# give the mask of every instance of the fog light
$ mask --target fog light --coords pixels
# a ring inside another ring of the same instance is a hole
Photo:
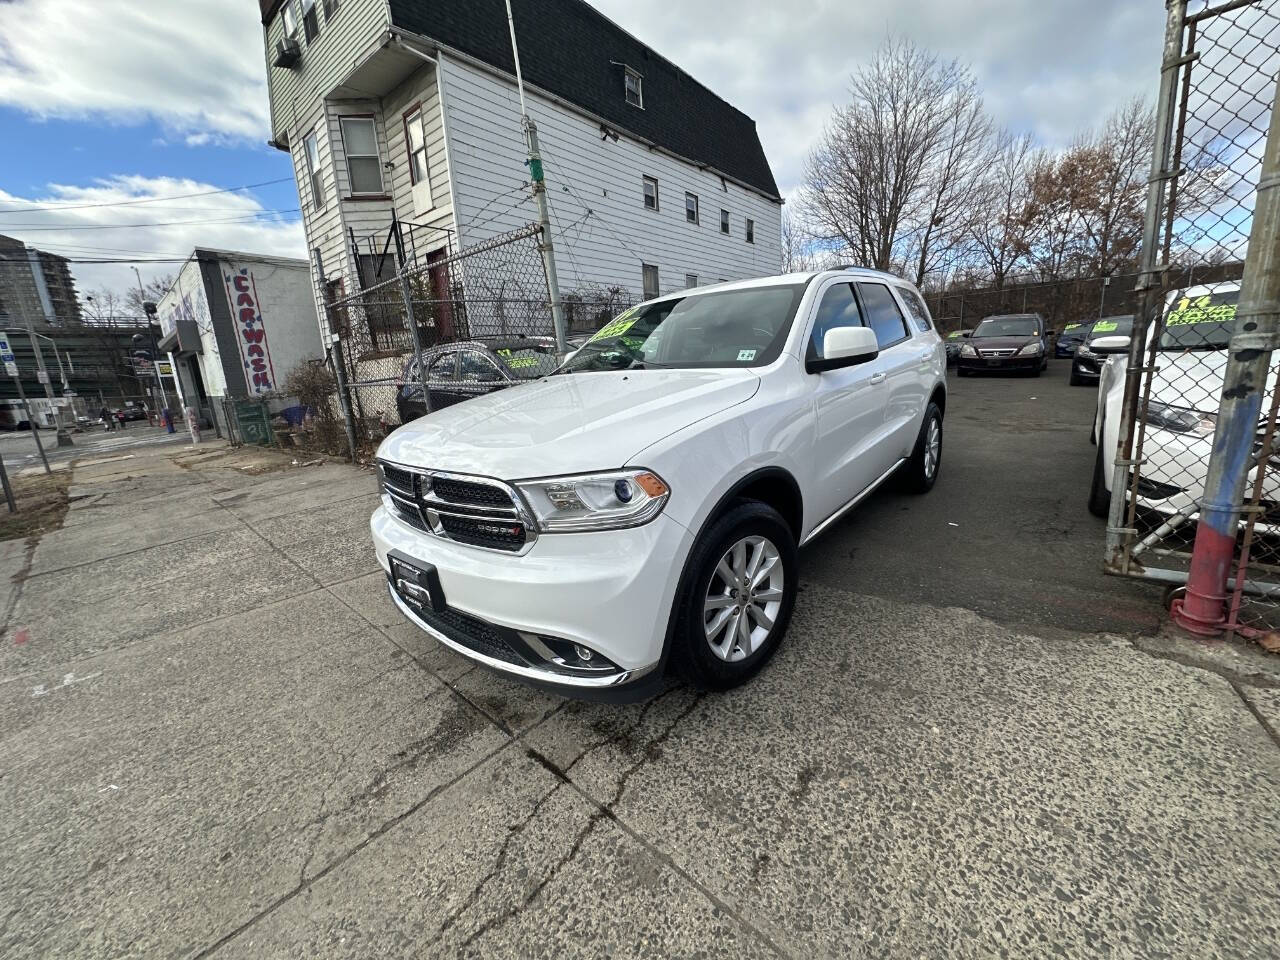
[[[622,503],[629,503],[635,494],[629,481],[625,479],[620,479],[615,482],[614,490],[616,498]]]
[[[574,644],[574,652],[581,661],[586,662],[591,661],[594,655],[594,652],[588,648],[579,644]]]

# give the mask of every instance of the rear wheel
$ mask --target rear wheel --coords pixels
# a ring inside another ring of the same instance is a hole
[[[777,649],[788,626],[797,590],[797,550],[794,535],[779,513],[765,503],[745,500],[730,509],[707,529],[695,545],[689,562],[690,578],[682,595],[673,651],[677,669],[692,684],[703,689],[726,690],[744,683],[760,670]]]
[[[899,475],[901,486],[910,493],[927,493],[935,483],[940,466],[942,450],[942,415],[937,405],[931,402],[927,405],[924,418],[911,456],[902,467]]]

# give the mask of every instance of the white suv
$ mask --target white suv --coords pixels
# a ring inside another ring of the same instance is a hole
[[[550,376],[428,415],[391,433],[377,452],[383,501],[371,518],[373,539],[395,603],[408,618],[449,648],[503,673],[579,696],[618,700],[641,698],[657,686],[668,660],[699,687],[725,689],[747,680],[773,655],[786,629],[798,588],[797,550],[896,471],[915,492],[931,489],[939,469],[946,394],[944,346],[916,289],[899,278],[865,269],[842,269],[716,285],[651,300],[618,316]]]

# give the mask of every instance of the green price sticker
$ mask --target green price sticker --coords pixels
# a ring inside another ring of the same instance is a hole
[[[956,339],[961,338],[962,335],[960,331],[955,331],[948,334],[948,339]]]
[[[1234,321],[1237,309],[1237,304],[1226,304],[1212,305],[1210,296],[1203,296],[1193,302],[1188,298],[1183,298],[1179,301],[1175,310],[1170,313],[1166,321],[1166,326],[1176,326],[1200,323],[1225,323]]]
[[[635,322],[634,314],[636,308],[630,308],[615,318],[594,335],[589,342],[620,336],[628,330]]]
[[[1118,329],[1118,323],[1115,321],[1100,321],[1094,324],[1093,330],[1094,334],[1112,332]]]
[[[1079,328],[1083,324],[1077,323],[1069,323],[1064,326],[1063,331],[1064,333],[1073,329]]]

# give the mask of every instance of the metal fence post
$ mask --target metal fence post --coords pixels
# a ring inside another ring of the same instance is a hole
[[[1246,478],[1252,466],[1263,396],[1266,391],[1273,350],[1280,346],[1280,180],[1280,88],[1278,84],[1257,192],[1234,330],[1230,343],[1224,383],[1185,597],[1176,599],[1172,607],[1173,620],[1182,628],[1201,635],[1217,635],[1226,627],[1225,602],[1228,573],[1234,554]],[[1265,455],[1258,469],[1268,469]]]
[[[1177,80],[1180,67],[1187,0],[1173,0],[1169,3],[1163,46],[1160,88],[1156,106],[1156,126],[1140,253],[1139,279],[1135,287],[1139,301],[1134,317],[1123,396],[1106,534],[1106,567],[1117,572],[1127,573],[1130,559],[1126,547],[1132,531],[1125,524],[1129,482],[1134,450],[1134,433],[1139,395],[1143,380],[1142,374],[1147,330],[1159,314],[1161,300],[1159,293],[1161,270],[1159,236],[1166,182],[1177,173],[1169,168]]]
[[[423,394],[424,409],[430,414],[430,399],[426,384],[426,377],[422,362],[422,353],[420,332],[416,323],[413,305],[412,292],[410,287],[404,246],[398,219],[394,219],[391,227],[395,243],[400,284],[400,290],[406,312],[406,320],[411,332],[414,358],[413,367]]]

